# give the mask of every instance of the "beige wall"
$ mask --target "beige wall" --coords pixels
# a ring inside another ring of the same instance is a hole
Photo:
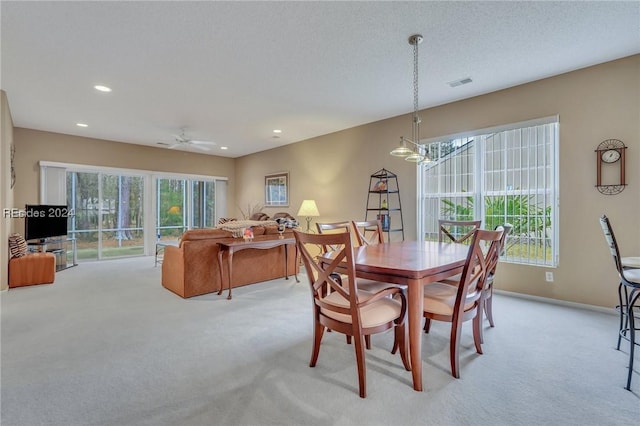
[[[611,307],[616,303],[616,274],[597,219],[603,212],[612,219],[623,255],[640,255],[640,225],[636,216],[640,203],[640,54],[630,57],[473,98],[425,110],[421,114],[423,139],[554,115],[560,116],[560,238],[559,267],[553,270],[556,281],[547,284],[544,278],[546,268],[501,263],[495,286],[504,290],[588,304]],[[240,158],[236,162],[237,198],[239,205],[263,201],[264,174],[289,170],[291,182],[291,205],[287,210],[295,215],[304,198],[316,199],[322,221],[363,218],[370,174],[384,167],[399,175],[406,236],[414,240],[416,229],[416,168],[410,164],[387,155],[402,136],[410,133],[410,115],[389,119]],[[595,147],[607,138],[619,138],[628,146],[627,171],[628,186],[621,194],[613,196],[602,195],[595,188]],[[264,209],[269,213],[284,209]]]
[[[15,190],[15,205],[24,208],[25,204],[37,204],[39,200],[39,161],[46,161],[110,167],[228,177],[228,205],[235,205],[234,190],[235,163],[233,159],[166,149],[127,144],[20,128],[15,128],[14,133],[17,149],[16,157],[17,175]],[[16,221],[17,232],[23,232],[25,222],[21,219]]]
[[[2,214],[2,221],[0,225],[0,259],[0,290],[6,290],[8,287],[8,261],[9,257],[8,246],[8,235],[13,231],[14,227],[13,220],[5,217],[3,213],[6,209],[14,207],[13,198],[14,191],[11,187],[11,160],[10,156],[13,139],[13,124],[6,93],[0,89],[0,214]]]
[[[597,218],[604,212],[612,219],[624,255],[640,255],[640,227],[635,213],[640,206],[639,188],[640,146],[640,54],[630,57],[489,94],[425,110],[421,113],[423,139],[559,114],[560,121],[560,261],[553,284],[544,281],[545,268],[508,264],[501,264],[496,284],[500,289],[545,297],[609,307],[615,304],[615,273]],[[14,206],[20,206],[38,199],[38,161],[42,160],[130,168],[229,176],[229,215],[240,216],[238,209],[264,202],[264,175],[287,170],[290,174],[290,191],[291,205],[287,208],[264,208],[265,212],[289,211],[295,216],[303,198],[316,199],[323,221],[363,218],[370,175],[383,167],[399,175],[406,239],[414,239],[416,231],[416,168],[411,164],[389,156],[388,152],[396,146],[401,135],[409,136],[411,119],[409,114],[342,131],[234,160],[16,128],[14,134],[18,172]],[[602,196],[595,188],[595,149],[599,142],[609,138],[622,139],[628,147],[627,189],[617,196]],[[3,153],[6,138],[3,130]]]

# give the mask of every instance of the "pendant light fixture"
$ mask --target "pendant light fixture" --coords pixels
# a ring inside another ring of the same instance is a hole
[[[399,146],[391,151],[390,155],[399,157],[403,157],[407,161],[419,163],[421,162],[430,161],[426,154],[424,146],[419,143],[420,137],[420,119],[418,115],[418,111],[419,107],[418,98],[419,91],[418,87],[418,46],[423,40],[423,36],[419,34],[414,34],[408,38],[409,44],[413,46],[413,58],[414,62],[413,77],[413,93],[414,107],[412,121],[412,139],[401,137]]]

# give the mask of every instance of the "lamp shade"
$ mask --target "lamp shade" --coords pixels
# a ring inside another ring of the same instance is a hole
[[[320,216],[315,200],[304,200],[302,203],[298,212],[298,216],[315,217]]]

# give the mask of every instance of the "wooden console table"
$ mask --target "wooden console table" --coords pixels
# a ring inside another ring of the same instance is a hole
[[[285,270],[285,279],[288,279],[288,245],[292,245],[295,247],[296,242],[294,237],[284,237],[269,235],[267,236],[258,236],[252,239],[239,239],[222,241],[218,242],[219,248],[218,259],[221,281],[220,289],[217,295],[221,295],[224,287],[223,260],[223,254],[227,251],[228,273],[228,294],[227,299],[232,299],[232,261],[234,252],[249,249],[269,249],[281,246],[284,246],[285,254],[284,266]],[[299,281],[295,268],[294,275],[298,283]]]

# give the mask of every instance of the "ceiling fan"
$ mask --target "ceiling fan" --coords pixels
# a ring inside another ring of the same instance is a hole
[[[168,149],[178,149],[192,147],[205,151],[210,151],[212,147],[216,145],[216,142],[210,141],[195,140],[187,137],[185,134],[184,127],[179,135],[173,135],[175,142],[172,144],[159,143],[163,145],[168,145]]]

